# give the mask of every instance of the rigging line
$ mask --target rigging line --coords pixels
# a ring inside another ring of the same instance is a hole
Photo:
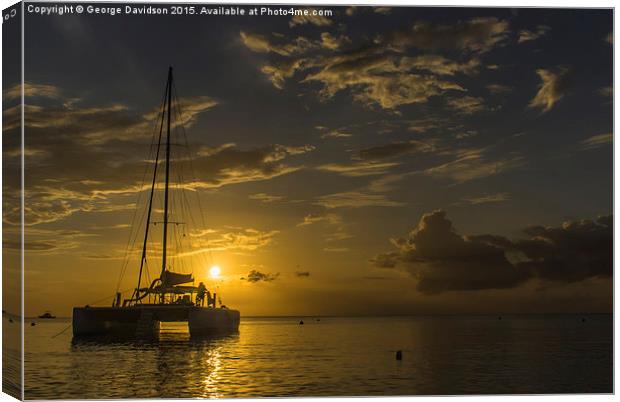
[[[180,169],[180,173],[178,176],[178,181],[180,184],[180,201],[181,213],[182,213],[188,216],[192,224],[192,225],[196,226],[196,221],[189,201],[188,192],[193,192],[188,188],[186,188],[186,182],[183,178],[183,174],[185,171],[185,164],[181,164]],[[195,256],[199,261],[199,264],[206,265],[207,262],[204,255],[201,253]],[[189,246],[189,251],[193,251],[193,245],[191,241],[191,234],[188,240]],[[177,100],[176,104],[177,106],[176,113],[180,115],[178,106],[179,102],[178,97],[174,99]],[[186,157],[180,159],[189,161],[190,157],[186,150]],[[190,260],[194,258],[191,254],[189,257]],[[180,130],[174,130],[178,134]],[[181,118],[179,115],[179,121]],[[193,273],[193,268],[191,270]]]
[[[120,289],[120,284],[128,267],[130,260],[131,250],[135,249],[135,244],[140,231],[137,229],[131,231],[124,257],[124,264],[122,274],[117,285],[117,291],[119,287]],[[132,229],[141,227],[144,219],[145,211],[140,216],[139,220],[136,223],[135,219],[132,219],[132,223],[131,225]],[[140,196],[136,206],[136,212],[140,207],[141,197]]]
[[[51,339],[55,338],[63,333],[68,329],[72,327],[72,323],[71,323],[61,331],[58,333],[50,337],[53,338]]]
[[[119,288],[129,263],[129,249],[134,247],[139,231],[136,229],[134,235],[132,229],[130,231],[123,259],[123,263],[116,290],[118,291]],[[140,190],[132,218],[131,223],[131,229],[137,228],[135,220],[138,211],[140,207],[140,203],[142,198],[142,191]],[[153,146],[156,130],[158,118],[153,122],[151,145],[149,149],[148,159],[150,159],[153,152]],[[141,188],[142,188],[146,179],[146,174],[150,163],[146,162],[141,184]],[[143,219],[143,213],[138,224],[140,227]],[[162,105],[165,100],[165,95],[159,104]],[[132,233],[133,235],[133,242],[132,239]]]
[[[193,156],[190,148],[188,143],[186,131],[183,123],[180,117],[181,125],[181,129],[183,134],[185,145],[187,151],[191,174],[193,182],[197,182],[195,171],[193,164]],[[206,229],[206,221],[204,213],[198,192],[198,189],[196,189],[196,197],[201,218],[201,223],[202,227]],[[213,261],[213,255],[212,250],[210,246],[210,237],[208,231],[204,233],[207,245],[208,254],[211,264]],[[172,87],[174,91],[174,95],[176,100],[177,112],[181,117],[183,112],[182,113],[181,103],[179,100],[175,84],[173,83]]]
[[[123,258],[123,262],[116,289],[117,292],[119,288],[129,263],[128,253],[129,255],[130,244],[132,244],[132,249],[138,234],[136,229],[136,233],[132,243],[132,230],[130,230]],[[149,165],[147,161],[144,170],[142,180],[140,187],[140,191],[136,203],[136,207],[132,215],[131,226],[134,229],[135,220],[139,206],[142,196],[142,192],[141,190],[144,184]],[[156,119],[153,125],[152,132],[152,136],[151,145],[148,156],[150,158],[152,154],[153,150],[153,144],[155,136],[155,131],[157,124],[156,124],[158,119]],[[165,100],[165,95],[161,101],[162,106]],[[141,224],[142,218],[140,222]]]
[[[186,213],[193,225],[196,223],[189,200],[187,196],[188,189],[185,188],[185,182],[183,179],[183,173],[185,170],[185,164],[180,162],[179,170],[181,173],[178,178],[180,193],[180,214]],[[176,87],[173,83],[173,88],[175,91],[174,98],[176,107],[172,109],[178,117],[179,122],[183,120],[180,111],[180,106],[178,106],[180,102],[176,93]],[[185,132],[184,125],[180,124],[175,127],[175,135],[180,137],[179,132]],[[207,262],[204,253],[198,253],[197,257],[203,265]],[[185,259],[179,257],[178,260],[181,266],[185,269],[186,265]],[[192,160],[186,150],[187,158],[180,157],[180,161],[188,160]],[[190,250],[193,250],[193,246],[191,240],[191,234],[188,240],[190,244]],[[182,242],[180,242],[179,247],[182,253],[184,247]],[[185,148],[188,148],[186,135],[184,135],[185,139]],[[189,255],[188,260],[192,260],[194,256]],[[190,272],[193,272],[193,267],[192,269],[190,265]],[[178,207],[179,203],[174,204]]]
[[[110,299],[114,299],[116,297],[116,293],[114,296],[108,296],[106,297],[90,303],[87,303],[87,305],[93,305],[106,300]],[[51,338],[55,338],[63,333],[72,326],[71,322],[69,325],[59,332],[52,336],[51,337]],[[133,290],[133,288],[129,288],[124,290],[119,293],[125,293],[129,291],[129,290]]]
[[[187,193],[188,191],[183,188],[181,193],[183,194],[181,198],[182,202],[181,204],[183,209],[189,217],[192,225],[196,225],[196,223],[193,215],[191,212],[191,207]],[[197,253],[195,257],[200,261],[198,262],[204,266],[208,263],[207,262],[203,253]],[[189,247],[190,252],[194,250],[194,246],[192,242],[191,235],[190,235],[187,240]],[[194,256],[189,256],[192,257]]]

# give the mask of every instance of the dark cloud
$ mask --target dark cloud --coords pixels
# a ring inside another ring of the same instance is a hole
[[[354,100],[369,107],[378,106],[384,109],[393,109],[402,105],[418,103],[426,103],[430,97],[441,95],[448,91],[465,91],[462,87],[456,83],[428,74],[415,74],[410,72],[410,66],[398,64],[398,58],[386,54],[382,54],[374,47],[360,49],[355,52],[342,54],[319,61],[315,64],[322,67],[320,71],[307,75],[302,82],[320,82],[323,86],[319,93],[322,99],[330,99],[339,92],[347,89],[351,90]]]
[[[525,234],[529,235],[530,239],[515,241],[514,247],[525,255],[527,261],[518,263],[518,267],[524,270],[528,270],[532,275],[545,280],[560,282],[575,282],[594,277],[611,277],[613,273],[613,216],[601,217],[594,221],[590,220],[584,220],[564,223],[561,227],[551,227],[535,226],[525,229]]]
[[[380,254],[371,260],[376,266],[384,268],[402,268],[417,279],[417,291],[430,294],[453,290],[471,290],[512,288],[534,278],[550,282],[574,282],[596,277],[611,277],[613,270],[613,228],[611,216],[602,217],[595,221],[587,220],[566,223],[557,228],[537,226],[528,228],[523,232],[530,238],[512,241],[502,236],[490,235],[464,236],[457,233],[443,211],[435,211],[423,215],[417,227],[405,238],[391,239],[398,251]]]
[[[22,91],[23,90],[25,98],[52,98],[52,99],[60,97],[60,91],[56,86],[45,84],[38,84],[29,82],[25,82],[23,85],[19,84],[13,86],[3,91],[3,99],[6,101],[21,99]]]
[[[529,107],[541,109],[543,113],[552,109],[556,103],[566,95],[572,85],[572,75],[570,69],[562,67],[554,71],[544,69],[540,69],[536,71],[541,80],[537,94],[529,103]]]
[[[509,22],[493,17],[479,17],[449,25],[442,25],[425,22],[418,22],[414,24],[411,30],[391,33],[387,41],[392,48],[403,50],[409,47],[413,47],[424,50],[454,50],[484,53],[504,43],[508,37],[509,31]]]
[[[288,56],[305,52],[309,50],[321,46],[316,42],[310,41],[309,39],[300,36],[290,41],[286,41],[280,36],[276,36],[275,38],[255,33],[241,31],[240,36],[241,40],[245,46],[253,52],[262,53],[274,53],[283,56]]]
[[[321,47],[332,50],[337,50],[342,48],[351,42],[351,39],[345,35],[341,35],[337,36],[333,35],[328,32],[323,32],[321,35]]]
[[[283,42],[283,35],[278,34],[264,35],[245,32],[240,33],[243,43],[253,52],[279,55],[284,60],[270,61],[262,65],[261,70],[277,89],[283,89],[286,80],[301,71],[305,74],[302,83],[318,82],[323,86],[319,91],[320,98],[327,101],[343,90],[349,90],[354,100],[370,108],[394,109],[406,104],[425,103],[432,97],[442,95],[448,92],[466,92],[465,88],[448,78],[458,74],[472,75],[477,73],[483,65],[477,55],[471,57],[471,53],[483,53],[501,44],[508,34],[508,23],[494,18],[477,18],[454,25],[446,26],[422,22],[414,24],[410,30],[394,31],[385,35],[358,42],[353,48],[345,51],[339,50],[352,42],[347,36],[323,32],[320,41],[300,37],[288,42]],[[425,54],[412,57],[404,56],[404,51],[410,48],[429,50],[444,49],[462,51],[466,60],[452,60],[438,54]]]
[[[491,153],[491,149],[487,148],[476,148],[468,149],[460,149],[453,154],[454,160],[425,170],[424,174],[434,177],[443,178],[460,183],[496,175],[524,166],[526,162],[524,157],[514,153],[499,157],[494,157]]]
[[[486,85],[486,88],[490,93],[495,94],[503,94],[511,92],[514,88],[506,85],[498,84],[488,84],[490,85]]]
[[[401,59],[400,66],[418,70],[427,71],[439,75],[447,75],[451,76],[460,73],[468,75],[478,73],[481,63],[479,59],[475,57],[466,62],[462,63],[448,59],[442,56],[430,54],[428,55],[421,55],[413,58],[405,57]]]
[[[534,30],[523,30],[519,31],[518,38],[518,43],[522,43],[536,40],[542,37],[548,33],[552,29],[548,26],[544,25],[540,25]]]
[[[267,282],[273,281],[279,277],[279,273],[273,274],[267,273],[263,273],[259,271],[255,270],[251,270],[248,274],[246,278],[242,278],[242,280],[246,280],[251,283],[254,283],[262,281]]]
[[[590,150],[599,148],[604,146],[613,144],[613,133],[605,133],[601,134],[595,135],[586,139],[581,142],[581,146],[583,150]]]
[[[324,14],[322,9],[310,8],[312,9],[307,9],[308,15],[297,14],[292,17],[288,25],[292,28],[296,26],[301,25],[309,24],[317,26],[328,26],[332,24],[331,20],[325,16],[320,14]]]
[[[58,221],[78,212],[110,212],[134,208],[135,194],[146,189],[143,180],[146,164],[152,169],[153,148],[149,157],[148,136],[152,134],[158,115],[154,110],[144,113],[132,110],[120,104],[103,107],[88,107],[61,96],[63,91],[55,87],[30,84],[30,92],[43,94],[47,101],[45,106],[32,104],[27,106],[26,128],[29,138],[25,151],[28,188],[25,194],[27,225]],[[234,144],[224,144],[212,147],[195,144],[191,152],[184,147],[172,147],[173,158],[184,163],[191,159],[196,177],[186,177],[184,183],[176,183],[187,189],[214,188],[232,184],[266,180],[296,171],[301,167],[288,164],[286,160],[291,157],[309,152],[315,148],[309,145],[293,146],[272,144],[250,149],[241,149]],[[189,128],[198,117],[216,104],[211,98],[203,96],[180,99],[183,109],[179,120]],[[19,184],[5,182],[5,197],[16,201],[10,205],[18,205],[19,193],[8,191]],[[6,209],[4,215],[5,222],[19,222],[19,209]],[[7,166],[19,166],[19,152],[5,154]],[[5,121],[18,121],[19,109],[4,110]],[[3,133],[13,132],[19,128],[8,124],[3,127]],[[177,138],[179,130],[174,130],[175,142],[183,143],[183,138]]]
[[[484,111],[486,108],[484,104],[484,99],[480,97],[464,96],[463,97],[450,99],[447,101],[447,105],[458,113],[465,115],[470,115],[479,112]]]
[[[366,148],[359,151],[358,156],[360,159],[367,160],[371,160],[384,159],[402,155],[405,154],[415,152],[425,152],[433,149],[432,145],[430,145],[424,142],[412,140],[405,142],[396,142],[388,144]]]
[[[363,161],[354,163],[340,164],[332,163],[316,167],[318,170],[336,173],[344,176],[355,177],[381,175],[388,172],[390,168],[400,165],[396,162],[385,162]]]

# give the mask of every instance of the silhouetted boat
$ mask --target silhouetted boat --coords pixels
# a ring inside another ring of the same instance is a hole
[[[53,315],[52,316],[51,312],[47,311],[46,312],[38,316],[38,318],[43,319],[53,319],[57,317]]]
[[[169,200],[170,172],[171,146],[177,144],[171,144],[171,128],[173,117],[179,120],[182,115],[177,100],[173,111],[173,96],[176,100],[176,90],[173,95],[174,84],[172,71],[170,67],[160,115],[157,119],[159,130],[159,138],[156,144],[156,153],[154,157],[152,182],[145,216],[146,224],[137,280],[137,285],[131,297],[121,302],[121,293],[117,291],[112,307],[73,307],[73,336],[118,334],[124,336],[128,334],[138,337],[148,337],[158,333],[161,322],[187,321],[191,336],[213,335],[237,331],[240,319],[239,311],[227,308],[216,298],[216,294],[209,291],[203,283],[194,286],[193,274],[175,272],[169,267],[167,258],[168,246],[168,227],[172,224],[176,227],[185,223],[169,220]],[[161,242],[161,274],[146,287],[142,286],[143,273],[147,268],[147,250],[150,226],[163,223],[163,234]],[[162,161],[165,169],[165,180],[163,206],[163,222],[152,221],[154,196],[156,189],[158,168]],[[177,121],[173,127],[182,126],[182,121]],[[160,159],[161,151],[165,152],[164,161]],[[170,244],[175,244],[180,239],[176,238]],[[166,141],[161,142],[163,133]],[[179,193],[178,188],[172,193]],[[164,123],[167,129],[164,133]]]

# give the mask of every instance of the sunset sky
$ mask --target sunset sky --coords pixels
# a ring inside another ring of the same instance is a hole
[[[25,80],[26,106],[26,316],[48,310],[67,317],[73,308],[114,295],[122,266],[137,198],[146,196],[142,180],[169,64],[173,66],[195,173],[186,191],[193,216],[204,216],[206,226],[174,229],[192,241],[192,248],[172,261],[172,267],[219,287],[223,302],[247,315],[484,313],[537,312],[607,312],[612,310],[612,221],[613,39],[611,10],[442,8],[332,7],[333,17],[81,16],[26,16]],[[5,81],[4,136],[18,133],[19,87]],[[4,233],[15,233],[20,216],[6,206],[16,195],[5,178]],[[135,285],[140,256],[132,255],[120,285],[122,291]],[[206,275],[212,263],[222,267],[222,278],[216,283]],[[5,164],[19,163],[18,153],[9,153],[5,145]],[[156,277],[159,266],[153,253],[149,274]],[[5,237],[5,249],[19,247]]]

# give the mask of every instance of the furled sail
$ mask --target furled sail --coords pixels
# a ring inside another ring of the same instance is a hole
[[[195,281],[191,274],[184,274],[176,273],[166,270],[165,270],[161,277],[163,287],[166,288],[181,284],[192,282]]]

